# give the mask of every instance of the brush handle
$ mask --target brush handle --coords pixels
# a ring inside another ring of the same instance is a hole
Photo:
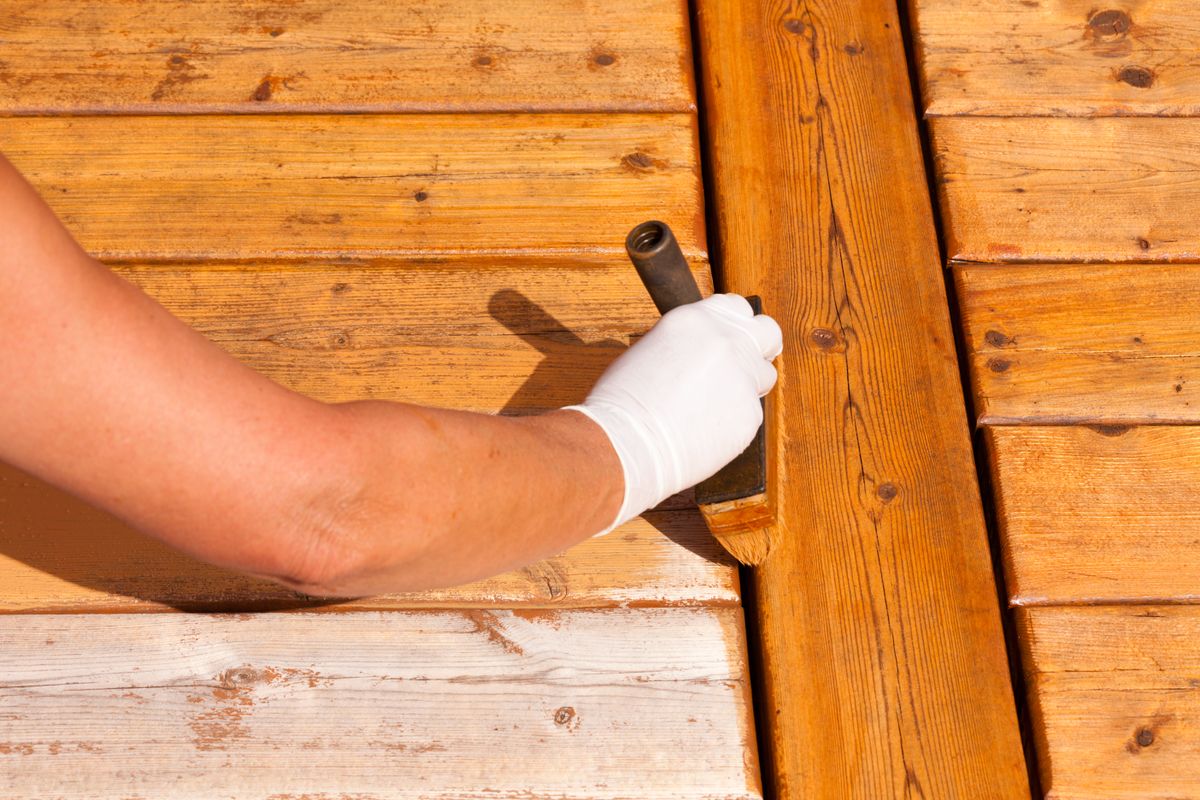
[[[660,314],[664,314],[676,307],[701,300],[702,296],[680,247],[672,231],[665,223],[658,221],[648,221],[638,225],[631,230],[626,240],[627,252]]]
[[[725,525],[732,530],[745,528],[750,519],[758,521],[761,507],[765,507],[767,486],[766,426],[765,421],[746,450],[718,472],[694,487],[698,505],[712,509],[711,513],[706,512],[706,519],[715,534]],[[630,258],[660,313],[664,314],[676,307],[701,300],[702,296],[680,247],[669,226],[659,221],[646,221],[634,227],[626,238],[626,248]],[[761,302],[757,296],[749,296],[747,300],[756,314],[761,313]]]

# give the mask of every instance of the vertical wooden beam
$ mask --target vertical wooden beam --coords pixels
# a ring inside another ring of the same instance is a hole
[[[753,619],[758,631],[765,767],[779,797],[1029,797],[1005,647],[896,6],[888,0],[697,0],[708,143],[724,289],[760,294],[787,334],[779,388],[781,522],[774,551],[753,576]]]

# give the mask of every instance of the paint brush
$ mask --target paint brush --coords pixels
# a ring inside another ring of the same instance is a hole
[[[714,475],[695,486],[696,500],[709,530],[727,551],[743,564],[754,565],[761,563],[769,553],[775,524],[775,494],[772,490],[773,462],[768,433],[770,404],[764,402],[764,420],[750,445],[737,457]],[[648,221],[634,227],[626,239],[627,252],[658,310],[664,314],[675,307],[700,300],[702,296],[680,247],[669,226],[659,221]],[[759,297],[747,297],[756,313],[762,313]]]

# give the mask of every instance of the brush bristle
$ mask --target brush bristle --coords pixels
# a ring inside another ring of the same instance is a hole
[[[762,563],[770,552],[772,541],[770,528],[746,530],[733,533],[717,534],[716,538],[725,550],[742,564],[749,566],[756,566]]]

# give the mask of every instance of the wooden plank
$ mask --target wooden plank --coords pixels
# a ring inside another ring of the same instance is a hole
[[[631,0],[619,4],[562,0],[508,0],[499,4],[464,3],[453,0],[397,0],[393,2],[302,0],[265,5],[244,0],[217,0],[199,5],[158,0],[135,4],[114,0],[83,4],[54,0],[9,4],[3,28],[4,56],[0,71],[0,114],[89,113],[470,111],[686,111],[694,107],[686,3],[679,0]]]
[[[1199,213],[1194,185],[1200,172],[1200,129],[1185,119],[1132,118],[1110,119],[1034,119],[939,118],[930,121],[949,258],[965,261],[1037,262],[1042,261],[1194,261],[1200,258],[1200,236],[1194,222]]]
[[[389,399],[490,412],[527,413],[579,402],[608,363],[655,322],[658,314],[628,261],[622,256],[600,266],[581,267],[571,261],[453,258],[437,263],[231,265],[211,264],[124,265],[116,270],[162,302],[172,312],[251,367],[289,387],[330,402],[366,398]],[[0,611],[100,611],[183,608],[274,608],[305,603],[302,598],[277,586],[208,567],[139,536],[101,512],[10,469],[0,469]],[[736,567],[705,530],[690,498],[676,497],[662,512],[540,565],[456,590],[386,597],[355,603],[356,607],[513,604],[562,606],[661,603],[735,603],[739,601]],[[712,279],[703,265],[695,274],[707,290]]]
[[[1200,481],[1200,428],[1171,426],[1128,427],[1110,425],[1089,427],[999,427],[987,429],[998,515],[1005,549],[1011,602],[1018,605],[1099,602],[1189,601],[1200,599],[1200,567],[1193,555],[1200,531],[1194,486]]]
[[[453,589],[390,595],[336,603],[306,597],[273,583],[243,576],[204,564],[139,534],[114,518],[10,467],[0,464],[0,614],[10,613],[255,610],[305,608],[328,610],[466,606],[574,607],[628,605],[738,604],[740,596],[736,563],[714,542],[695,507],[651,512],[607,536],[588,541],[560,555],[522,569]]]
[[[263,258],[437,256],[467,252],[490,255],[569,253],[581,260],[622,253],[627,230],[646,218],[660,218],[672,225],[687,254],[704,257],[703,213],[693,115],[483,115],[28,118],[8,121],[0,132],[0,149],[27,175],[89,252],[107,259],[259,259]]]
[[[466,258],[362,264],[295,263],[124,265],[114,269],[164,304],[173,313],[245,363],[289,388],[331,402],[370,398],[395,400],[491,413],[529,413],[581,402],[606,366],[660,317],[624,254],[584,267],[571,258]],[[711,273],[701,262],[693,273],[706,293],[711,289]]]
[[[1196,41],[1200,34],[1200,15],[1191,0],[1118,0],[1099,4],[1088,0],[996,0],[984,4],[970,0],[916,0],[911,9],[928,116],[976,115],[997,116],[1194,116],[1200,113],[1200,61],[1196,56]]]
[[[892,2],[816,0],[801,8],[769,0],[701,0],[697,10],[722,275],[732,290],[759,293],[786,333],[776,401],[781,439],[780,523],[774,550],[752,576],[752,637],[760,650],[761,713],[768,784],[779,797],[1029,797],[974,466],[896,7]]]
[[[1195,767],[1200,761],[1200,684],[1196,671],[1200,633],[1200,610],[1193,606],[1110,606],[1097,607],[1021,609],[1017,616],[1027,666],[1043,789],[1054,800],[1104,799],[1175,800],[1200,797],[1200,778]]]
[[[733,608],[553,612],[475,611],[250,615],[242,617],[185,615],[35,616],[0,618],[0,732],[0,794],[10,798],[197,797],[512,798],[759,798],[741,613]]]
[[[1190,310],[1200,306],[1200,267],[1185,265],[1072,265],[976,266],[961,265],[954,272],[979,421],[984,424],[1031,422],[1200,422],[1200,334]]]

